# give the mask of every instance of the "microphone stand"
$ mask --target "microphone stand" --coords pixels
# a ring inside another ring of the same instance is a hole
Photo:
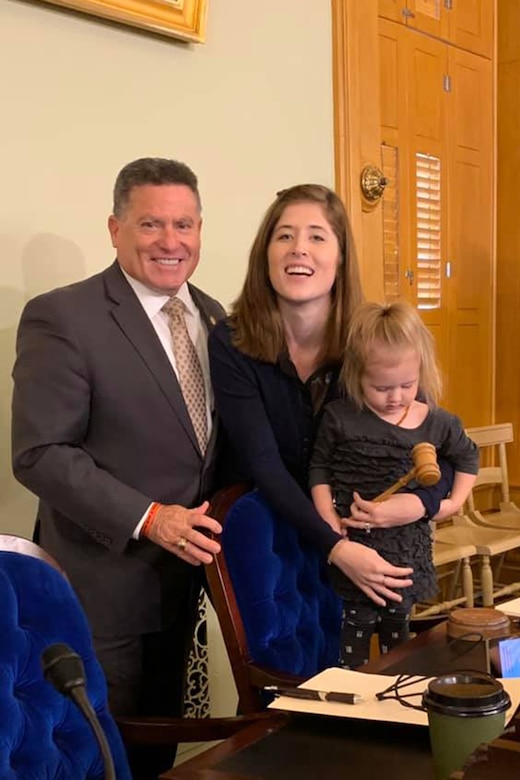
[[[57,643],[46,648],[41,655],[41,659],[44,676],[55,688],[61,694],[72,699],[92,729],[101,753],[104,765],[105,780],[116,780],[113,760],[107,740],[96,713],[89,700],[86,692],[84,667],[80,657],[67,644]]]
[[[111,753],[106,737],[94,709],[91,704],[86,693],[84,686],[77,686],[72,689],[70,693],[70,697],[74,702],[87,720],[91,728],[98,743],[103,760],[105,772],[105,780],[116,780],[115,770]]]

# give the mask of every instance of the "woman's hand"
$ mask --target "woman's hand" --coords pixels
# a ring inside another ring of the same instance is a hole
[[[409,587],[413,584],[410,576],[413,572],[413,568],[393,566],[383,559],[375,550],[360,544],[341,539],[333,548],[329,556],[329,562],[335,565],[359,588],[373,601],[380,606],[386,606],[386,599],[398,602],[402,600],[401,596],[392,589]]]
[[[422,518],[426,512],[420,498],[412,493],[398,493],[391,496],[385,501],[378,503],[362,499],[358,493],[354,492],[354,500],[351,506],[351,518],[342,518],[342,526],[346,528],[354,528],[368,531],[372,528],[388,528],[412,523]]]

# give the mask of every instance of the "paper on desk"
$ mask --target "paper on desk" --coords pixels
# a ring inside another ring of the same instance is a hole
[[[353,693],[361,695],[364,701],[354,705],[323,701],[304,700],[283,696],[276,698],[268,707],[293,712],[327,715],[350,718],[417,725],[428,725],[427,716],[425,712],[406,707],[394,699],[376,700],[376,694],[384,690],[396,680],[398,675],[386,675],[370,674],[338,668],[329,668],[303,683],[300,687],[326,691]],[[520,678],[500,680],[511,697],[512,705],[505,716],[507,724],[520,704]],[[422,693],[427,687],[429,680],[433,677],[405,688],[401,692],[408,694],[414,692]],[[414,704],[421,704],[421,695],[412,698]]]
[[[520,617],[520,598],[517,598],[501,604],[495,604],[494,607],[508,615],[516,617]]]

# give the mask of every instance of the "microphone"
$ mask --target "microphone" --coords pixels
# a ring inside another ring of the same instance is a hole
[[[99,746],[103,760],[105,773],[105,780],[116,780],[112,756],[104,733],[95,711],[88,698],[85,687],[86,681],[83,663],[79,655],[66,644],[62,643],[56,643],[46,648],[41,655],[41,663],[45,679],[52,684],[59,693],[73,700],[91,727]]]

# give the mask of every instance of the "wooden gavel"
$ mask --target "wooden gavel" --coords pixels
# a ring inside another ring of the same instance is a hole
[[[422,485],[427,486],[431,486],[435,484],[439,481],[441,474],[440,468],[437,463],[436,450],[433,444],[426,442],[422,442],[415,445],[412,450],[412,457],[414,465],[411,470],[373,500],[375,502],[382,502],[402,487],[408,484],[412,479],[416,479]]]

